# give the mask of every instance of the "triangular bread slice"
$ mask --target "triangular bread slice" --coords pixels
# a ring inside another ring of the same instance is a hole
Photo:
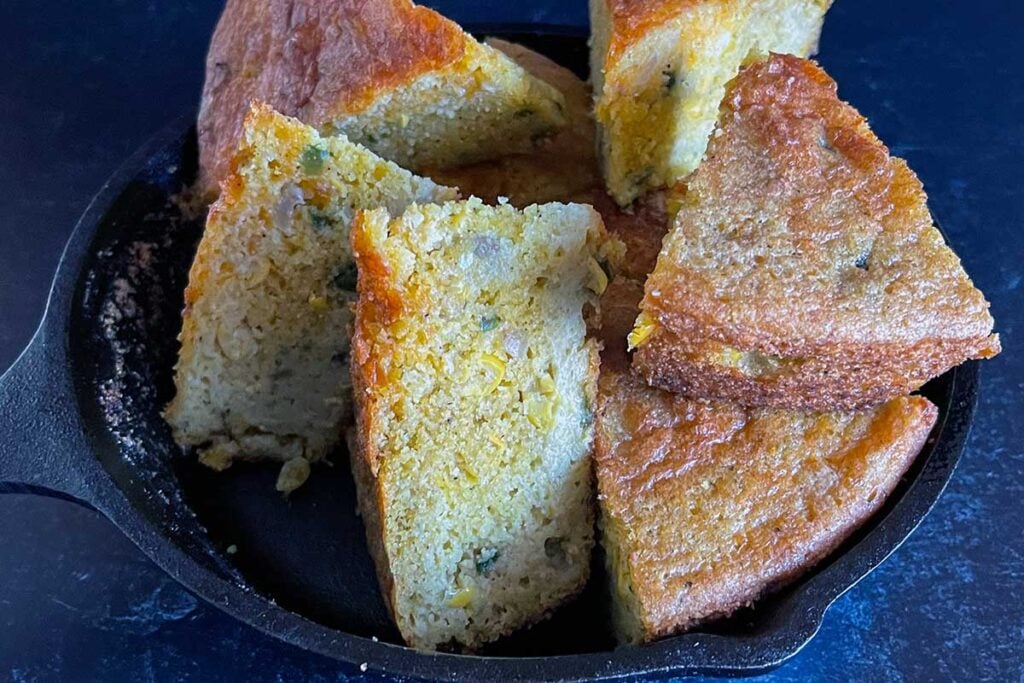
[[[487,206],[477,199],[434,206],[413,206],[394,219],[382,210],[362,213],[351,233],[360,275],[352,358],[356,421],[351,460],[361,509],[385,598],[405,641],[416,648],[475,648],[543,618],[586,584],[593,541],[592,436],[598,357],[596,342],[587,339],[583,311],[603,284],[603,273],[594,258],[605,236],[600,218],[589,206],[574,204],[534,205],[520,211],[509,205]]]
[[[564,102],[558,91],[532,76],[499,51],[478,43],[455,23],[408,0],[271,0],[264,2],[229,0],[211,41],[198,125],[201,193],[216,196],[218,182],[224,178],[251,99],[263,100],[284,114],[293,116],[327,134],[338,131],[382,156],[414,171],[431,166],[450,166],[532,149],[535,143],[565,124]]]
[[[408,172],[340,136],[322,137],[313,129],[262,105],[255,105],[246,120],[243,137],[221,197],[213,205],[189,276],[175,381],[177,393],[165,413],[179,444],[201,447],[201,462],[220,470],[236,459],[269,459],[294,463],[284,471],[278,487],[291,490],[308,472],[308,463],[321,459],[340,438],[344,420],[350,415],[348,369],[349,330],[356,278],[349,233],[356,209],[384,207],[399,213],[409,203],[452,200],[457,192]]]
[[[724,399],[745,404],[823,410],[871,406],[911,391],[964,360],[994,356],[1001,349],[984,296],[975,287],[933,223],[921,183],[903,160],[891,156],[857,111],[837,98],[835,82],[812,61],[778,55],[745,68],[730,86],[706,159],[674,198],[678,211],[646,286],[640,315],[631,336],[635,367],[653,385],[697,398]]]
[[[605,342],[599,386],[595,459],[601,515],[600,528],[611,587],[614,626],[621,642],[650,641],[727,615],[795,579],[825,558],[884,503],[927,439],[938,410],[921,396],[901,397],[863,412],[806,413],[694,400],[648,386],[629,370],[621,340],[633,317],[642,291],[637,283],[616,278],[602,297]]]
[[[592,26],[591,75],[595,91],[596,118],[600,128],[602,159],[608,192],[623,206],[649,190],[674,184],[695,169],[701,160],[716,119],[726,83],[735,76],[742,63],[777,52],[807,56],[816,50],[823,19],[832,0],[589,0]]]
[[[437,181],[450,186],[457,186],[464,196],[476,196],[495,204],[499,197],[506,197],[511,204],[518,207],[555,201],[588,201],[592,192],[602,186],[597,158],[595,126],[592,115],[592,99],[589,86],[571,71],[525,46],[490,37],[485,44],[504,53],[535,77],[557,89],[564,96],[568,125],[547,139],[538,142],[536,148],[528,152],[509,155],[496,159],[452,168],[424,168],[424,173]]]

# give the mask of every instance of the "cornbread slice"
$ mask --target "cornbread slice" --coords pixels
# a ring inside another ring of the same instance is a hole
[[[586,340],[582,309],[602,286],[603,273],[593,257],[604,237],[600,218],[589,206],[557,203],[518,210],[508,205],[486,206],[477,198],[435,206],[413,206],[393,220],[383,210],[361,213],[351,233],[360,277],[351,369],[357,410],[352,461],[360,505],[385,598],[405,640],[416,648],[462,647],[471,650],[540,619],[585,585],[593,542],[592,425],[598,363],[596,342]]]
[[[257,99],[326,133],[340,133],[404,167],[416,170],[429,166],[451,166],[533,149],[534,143],[566,124],[563,97],[551,86],[531,76],[498,50],[479,44],[453,22],[408,0],[269,0],[265,2],[229,0],[215,31],[207,58],[206,77],[198,123],[201,192],[213,196],[228,167],[250,100]]]
[[[835,83],[815,63],[795,57],[778,55],[745,68],[731,85],[705,161],[683,186],[678,211],[646,287],[640,315],[631,336],[635,366],[651,384],[693,397],[731,400],[745,404],[818,410],[849,409],[877,404],[913,390],[966,359],[992,357],[1001,349],[986,302],[932,222],[922,185],[903,160],[891,156],[855,109],[837,98]]]
[[[937,409],[923,397],[901,397],[864,412],[808,414],[774,409],[751,409],[725,403],[705,403],[652,388],[627,370],[607,370],[602,365],[595,454],[601,516],[600,524],[612,588],[614,624],[622,642],[648,641],[685,630],[717,617],[724,616],[795,579],[825,558],[882,505],[923,446],[936,419]]]
[[[506,197],[513,206],[524,207],[530,204],[557,201],[587,201],[590,193],[601,186],[600,173],[597,160],[595,124],[592,115],[592,98],[589,86],[572,72],[549,59],[521,45],[490,37],[485,43],[504,53],[533,76],[546,82],[563,94],[569,125],[549,138],[542,141],[530,152],[448,169],[425,169],[424,173],[437,181],[450,186],[457,186],[464,195],[474,195],[494,204],[499,197]]]
[[[590,0],[591,26],[591,78],[594,85],[596,116],[599,125],[604,176],[611,196],[624,206],[647,190],[671,185],[688,174],[700,164],[727,85],[744,62],[764,58],[770,51],[806,56],[816,50],[823,19],[832,0]]]
[[[189,277],[175,378],[177,394],[165,412],[178,444],[201,447],[200,461],[218,470],[228,467],[234,459],[265,458],[293,463],[284,469],[278,487],[289,490],[304,480],[310,462],[322,458],[338,439],[350,405],[347,364],[348,334],[356,277],[350,245],[350,225],[356,209],[383,206],[396,213],[412,202],[452,200],[456,192],[414,175],[339,136],[323,139],[315,130],[262,105],[255,105],[246,119],[244,136],[222,194],[211,210]]]

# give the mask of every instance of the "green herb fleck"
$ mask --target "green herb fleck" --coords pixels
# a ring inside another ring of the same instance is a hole
[[[374,145],[378,143],[378,139],[374,134],[370,133],[365,133],[365,139],[367,144]]]
[[[327,214],[315,209],[310,209],[310,219],[314,228],[319,231],[324,231],[333,228],[334,224],[332,217]]]
[[[357,268],[354,262],[339,266],[332,279],[332,284],[337,288],[346,291],[355,291],[357,280]]]
[[[328,152],[323,148],[316,145],[308,145],[302,153],[300,160],[300,164],[304,172],[311,175],[319,174],[323,169],[324,163],[328,157]]]
[[[488,332],[493,330],[501,323],[501,319],[496,315],[481,316],[480,323],[480,329],[484,332]]]
[[[480,558],[475,563],[476,570],[478,574],[485,575],[489,573],[493,568],[500,556],[500,552],[496,550],[491,550],[490,552],[481,554]]]
[[[655,170],[653,166],[646,166],[632,174],[633,182],[634,185],[641,186],[646,185],[651,179],[654,176]]]
[[[588,398],[584,397],[582,405],[582,413],[580,419],[580,426],[585,429],[590,427],[593,423],[595,417],[593,409]]]
[[[667,91],[671,92],[677,82],[677,75],[671,66],[667,66],[662,72],[663,80],[663,86]]]

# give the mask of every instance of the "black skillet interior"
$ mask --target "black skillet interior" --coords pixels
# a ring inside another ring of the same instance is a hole
[[[92,452],[135,511],[191,560],[244,592],[265,596],[281,607],[338,632],[399,642],[380,596],[356,507],[345,451],[341,450],[288,500],[274,493],[275,466],[237,465],[224,474],[212,473],[176,447],[159,412],[173,395],[172,371],[187,271],[202,230],[202,219],[183,216],[174,197],[194,180],[196,165],[195,133],[189,129],[149,157],[124,186],[100,219],[73,293],[67,331],[69,360],[81,418]],[[620,648],[624,668],[614,666],[608,673],[680,670],[682,644],[714,643],[715,654],[703,668],[691,655],[686,671],[755,672],[785,659],[811,637],[826,606],[898,545],[932,505],[955,466],[973,407],[975,368],[968,366],[931,382],[923,391],[942,411],[939,427],[886,507],[829,559],[799,582],[760,601],[756,608],[679,639],[679,648]],[[584,594],[549,621],[493,647],[488,654],[502,657],[606,652],[613,647],[601,587],[604,574],[597,559],[593,581]],[[506,30],[484,32],[526,44],[586,76],[586,40],[576,31]],[[303,645],[299,634],[280,636]],[[730,660],[730,642],[741,655]],[[662,661],[670,651],[678,661]]]

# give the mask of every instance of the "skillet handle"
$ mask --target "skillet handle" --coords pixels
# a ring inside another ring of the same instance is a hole
[[[91,507],[88,485],[78,465],[82,455],[87,452],[62,359],[55,342],[42,327],[16,361],[0,378],[0,493],[30,493],[67,499]]]

